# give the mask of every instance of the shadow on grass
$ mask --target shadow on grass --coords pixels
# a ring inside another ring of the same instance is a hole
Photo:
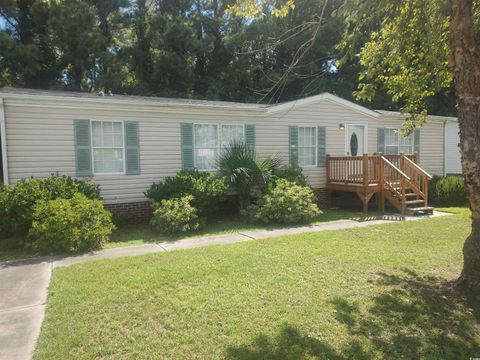
[[[342,298],[335,298],[330,303],[334,310],[337,322],[347,330],[347,336],[340,342],[347,345],[335,347],[324,341],[310,337],[291,325],[285,325],[274,338],[259,334],[250,344],[227,348],[226,358],[239,360],[256,359],[301,359],[305,358],[328,359],[368,359],[375,357],[395,359],[400,358],[464,359],[480,357],[479,327],[475,320],[479,310],[478,306],[474,309],[467,306],[465,299],[447,283],[436,277],[424,277],[406,269],[402,275],[373,274],[368,281],[386,290],[383,294],[372,298],[367,309],[363,309],[355,302]]]

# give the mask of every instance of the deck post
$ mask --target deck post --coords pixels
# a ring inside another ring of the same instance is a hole
[[[369,181],[369,166],[368,162],[369,162],[368,154],[363,154],[363,185],[365,188],[364,190],[366,191],[368,187]]]
[[[326,154],[326,184],[328,185],[330,182],[330,154]]]
[[[379,183],[380,189],[379,196],[380,194],[379,201],[379,209],[383,214],[384,212],[385,204],[384,183],[384,165],[381,152],[377,155],[378,157],[378,161],[377,163],[379,167]]]
[[[404,157],[405,156],[404,152],[400,152],[399,161],[399,169],[404,172],[405,172]]]

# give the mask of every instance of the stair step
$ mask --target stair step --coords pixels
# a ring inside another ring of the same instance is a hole
[[[405,204],[408,205],[418,204],[425,203],[425,201],[423,200],[408,200],[410,201],[406,201]]]
[[[426,206],[426,207],[408,208],[406,209],[407,215],[415,215],[419,213],[429,214],[433,214],[433,211],[434,209],[435,208]]]
[[[406,193],[405,196],[408,197],[416,197],[417,195],[417,194],[413,192],[411,193]]]

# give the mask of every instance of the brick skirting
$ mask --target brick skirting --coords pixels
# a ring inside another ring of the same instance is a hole
[[[112,204],[105,204],[105,208],[111,212],[115,215],[125,216],[130,220],[145,222],[151,218],[152,214],[152,210],[150,206],[148,201],[143,201],[141,202],[135,202]]]

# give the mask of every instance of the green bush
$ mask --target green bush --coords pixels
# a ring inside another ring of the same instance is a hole
[[[200,225],[199,219],[196,208],[192,206],[193,197],[192,194],[178,198],[166,199],[161,201],[154,213],[150,223],[157,231],[168,234],[185,232],[197,229]]]
[[[20,235],[27,233],[31,226],[34,206],[41,201],[46,201],[61,198],[67,199],[71,198],[76,194],[80,193],[91,199],[99,199],[99,188],[89,181],[77,180],[67,176],[60,176],[53,173],[50,177],[41,179],[37,178],[22,179],[14,186],[4,186],[0,191],[0,222],[0,232],[3,236]]]
[[[286,165],[279,168],[273,171],[274,178],[279,179],[284,179],[302,186],[307,186],[307,177],[303,173],[302,167],[290,165]]]
[[[464,186],[464,181],[462,177],[458,176],[435,176],[430,180],[429,187],[429,201],[432,205],[439,206],[466,206],[468,202]]]
[[[307,222],[312,220],[321,213],[316,203],[316,198],[311,188],[299,185],[284,179],[281,179],[276,182],[276,186],[272,188],[255,203],[249,206],[246,210],[242,211],[242,214],[247,216],[252,220],[257,222],[272,223],[280,223],[285,224]]]
[[[189,194],[193,196],[191,203],[198,211],[202,215],[208,214],[214,212],[217,208],[219,203],[223,200],[228,188],[224,178],[220,178],[208,172],[201,172],[194,170],[184,170],[179,172],[173,177],[167,177],[161,182],[152,184],[150,188],[145,192],[145,196],[149,199],[154,207],[163,200],[183,197]]]
[[[83,194],[78,193],[73,195],[71,199],[58,199],[38,202],[34,207],[33,219],[29,234],[29,238],[32,242],[32,247],[37,250],[60,251],[82,251],[96,249],[100,247],[107,241],[109,236],[115,227],[112,222],[110,212],[104,209],[102,200],[93,200],[89,199]]]

